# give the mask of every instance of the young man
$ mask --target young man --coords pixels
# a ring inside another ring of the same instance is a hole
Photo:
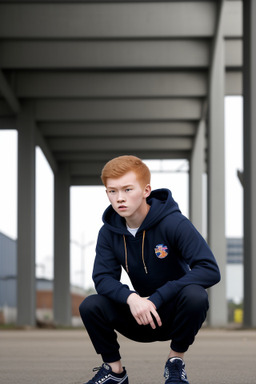
[[[217,283],[220,279],[220,273],[213,254],[202,237],[187,218],[182,215],[169,190],[159,189],[151,192],[149,168],[138,158],[133,156],[121,156],[108,162],[103,169],[101,177],[111,204],[104,213],[103,218],[104,225],[99,232],[93,274],[97,294],[87,297],[80,306],[81,317],[97,353],[101,354],[103,363],[96,374],[87,384],[128,384],[128,377],[125,369],[122,365],[116,331],[133,340],[143,342],[171,340],[169,355],[164,370],[165,384],[188,384],[183,358],[205,319],[208,308],[208,298],[205,289]],[[125,269],[132,283],[134,291],[120,282],[121,266]]]

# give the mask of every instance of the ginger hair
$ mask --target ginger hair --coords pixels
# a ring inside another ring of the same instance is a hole
[[[150,184],[150,180],[151,176],[150,171],[146,164],[139,158],[135,156],[129,155],[123,155],[125,156],[120,156],[113,159],[106,163],[102,170],[101,177],[102,182],[106,187],[107,179],[110,178],[118,178],[122,176],[131,171],[135,173],[138,181],[143,188],[148,184]]]

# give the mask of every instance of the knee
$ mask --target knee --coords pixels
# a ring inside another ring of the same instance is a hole
[[[82,319],[88,318],[92,315],[94,315],[100,311],[104,309],[106,302],[106,298],[103,296],[96,294],[95,294],[87,297],[86,297],[80,305],[79,308],[80,315]]]
[[[79,311],[82,318],[83,318],[91,313],[95,312],[95,310],[98,304],[98,295],[91,295],[87,297],[86,297],[80,305],[79,307]]]
[[[193,312],[203,311],[203,312],[207,311],[209,307],[208,296],[206,290],[202,287],[198,285],[189,285],[182,290],[181,294],[182,300],[186,305],[189,310]]]

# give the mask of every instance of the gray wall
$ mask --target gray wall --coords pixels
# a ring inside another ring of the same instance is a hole
[[[16,307],[16,303],[17,273],[17,242],[0,232],[0,308],[6,305],[10,307]]]

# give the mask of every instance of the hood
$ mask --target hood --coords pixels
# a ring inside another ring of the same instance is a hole
[[[138,232],[142,231],[147,230],[156,224],[160,221],[166,216],[174,212],[180,212],[178,205],[173,199],[171,191],[167,189],[159,189],[152,191],[146,202],[150,205],[150,209],[146,217],[140,227]],[[127,231],[125,218],[123,218],[115,212],[111,205],[105,210],[102,218],[103,222],[107,228],[113,232],[118,233],[126,236],[129,232]]]

